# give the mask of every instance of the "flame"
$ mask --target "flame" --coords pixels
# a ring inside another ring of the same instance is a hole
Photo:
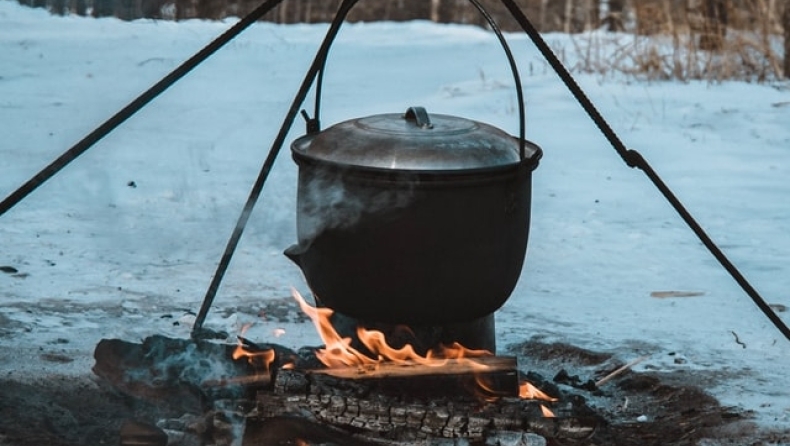
[[[320,337],[325,345],[325,349],[319,349],[316,353],[317,358],[328,367],[338,367],[360,365],[375,365],[377,361],[364,355],[350,346],[351,338],[343,338],[335,331],[330,322],[330,318],[334,311],[327,308],[318,308],[310,306],[296,290],[292,288],[292,294],[302,310],[312,321]]]
[[[487,403],[491,403],[496,402],[500,397],[511,396],[502,391],[494,388],[484,375],[475,375],[475,384],[477,385],[476,396]]]
[[[257,351],[251,351],[246,348],[242,339],[245,332],[249,329],[252,324],[245,324],[241,329],[238,340],[238,344],[232,354],[232,358],[236,361],[245,357],[250,364],[257,367],[261,365],[264,373],[269,373],[271,366],[275,359],[276,355],[274,349],[269,349]]]
[[[530,383],[525,381],[519,385],[519,396],[523,399],[532,399],[541,400],[549,402],[555,402],[559,399],[550,396]],[[549,408],[542,404],[540,406],[543,416],[547,418],[555,418],[556,416]]]
[[[408,344],[400,348],[394,348],[387,343],[385,334],[380,331],[357,328],[357,336],[360,341],[376,358],[370,357],[351,346],[351,338],[340,336],[329,321],[334,311],[327,308],[318,308],[310,306],[296,290],[292,288],[292,294],[303,312],[312,320],[317,331],[326,347],[315,352],[317,357],[324,365],[331,368],[355,366],[375,369],[377,365],[385,361],[400,364],[414,363],[433,367],[442,367],[452,360],[466,360],[473,370],[485,370],[489,367],[472,359],[484,356],[493,356],[490,351],[468,349],[457,343],[434,350],[428,351],[424,357],[414,350],[413,346]]]
[[[558,401],[558,399],[550,396],[540,390],[530,383],[528,382],[522,382],[519,387],[519,397],[522,399],[535,399],[547,401],[554,402]]]

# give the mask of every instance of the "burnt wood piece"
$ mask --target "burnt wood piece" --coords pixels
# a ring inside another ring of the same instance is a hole
[[[273,392],[258,392],[256,417],[261,419],[296,414],[308,415],[318,421],[355,432],[364,432],[367,437],[403,440],[415,440],[431,438],[453,438],[482,439],[491,431],[515,431],[532,432],[547,438],[578,440],[587,438],[593,434],[598,424],[596,417],[575,417],[547,418],[543,416],[539,401],[505,397],[483,402],[470,395],[447,394],[443,397],[428,396],[403,392],[397,395],[382,393],[377,387],[381,380],[359,380],[339,378],[327,374],[296,370],[280,370],[275,380]],[[418,381],[421,377],[411,377]]]
[[[280,346],[277,350],[272,383],[257,390],[236,386],[216,389],[206,387],[206,370],[216,370],[220,364],[230,364],[215,383],[243,380],[256,371],[245,361],[233,361],[231,355],[236,346],[156,337],[152,337],[139,344],[115,340],[102,340],[96,347],[94,372],[118,390],[138,398],[173,405],[192,412],[214,410],[221,401],[231,401],[234,407],[246,406],[239,414],[252,424],[283,416],[299,416],[309,422],[343,433],[375,443],[396,444],[424,439],[461,438],[486,441],[498,432],[531,432],[547,438],[574,440],[586,438],[595,432],[600,419],[577,410],[571,398],[559,404],[545,403],[561,413],[559,418],[545,418],[541,411],[541,402],[520,400],[511,396],[499,397],[475,394],[472,383],[476,373],[460,362],[449,365],[446,374],[430,374],[427,366],[410,363],[408,373],[393,372],[393,365],[380,366],[377,372],[363,371],[364,379],[351,379],[332,375],[349,375],[350,370],[327,371],[307,368],[315,366],[309,354],[295,353]],[[483,359],[491,368],[480,375],[499,392],[511,395],[518,378],[513,358],[490,357]],[[296,368],[282,368],[283,362],[292,362]],[[225,430],[214,427],[214,437]]]
[[[380,446],[382,445],[356,438],[347,432],[298,416],[279,416],[267,419],[251,419],[246,421],[243,437],[242,444],[246,446],[259,445],[263,446],[303,444],[329,446],[339,445],[346,446]],[[296,443],[297,438],[303,443]]]
[[[382,362],[370,365],[342,367],[306,370],[307,373],[316,374],[323,374],[346,379],[375,379],[405,377],[432,376],[456,376],[472,374],[503,373],[517,375],[517,362],[515,357],[503,356],[483,356],[474,358],[450,359],[437,359],[431,365],[413,361],[393,362]],[[515,388],[517,393],[517,378]]]
[[[168,442],[168,437],[166,433],[159,428],[153,425],[135,420],[126,420],[122,425],[119,432],[120,438],[120,446],[167,446]]]
[[[236,345],[152,336],[139,343],[133,343],[117,339],[103,339],[97,345],[94,351],[95,364],[92,370],[96,375],[120,392],[149,401],[174,405],[191,412],[204,410],[207,403],[218,398],[241,397],[249,390],[254,397],[254,389],[266,386],[270,381],[269,374],[255,358],[251,362],[245,358],[234,360],[232,355]],[[293,352],[281,346],[267,344],[254,347],[251,351],[272,349],[276,352],[273,368],[296,357]]]
[[[448,395],[475,400],[482,398],[505,397],[518,397],[519,387],[517,360],[513,357],[486,356],[472,359],[446,359],[431,365],[422,364],[410,361],[401,363],[385,362],[367,366],[359,366],[306,370],[307,374],[314,375],[314,382],[324,383],[329,386],[356,386],[354,381],[358,380],[369,381],[361,385],[369,392],[395,396],[406,394],[419,395],[424,398],[430,397],[441,398]]]

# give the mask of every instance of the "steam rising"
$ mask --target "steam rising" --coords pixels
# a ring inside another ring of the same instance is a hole
[[[358,224],[365,216],[382,215],[389,211],[406,207],[412,202],[414,196],[413,179],[406,173],[389,182],[368,180],[358,177],[351,172],[326,169],[311,169],[300,174],[300,183],[297,226],[300,244],[307,247],[323,231],[334,229],[348,229]]]

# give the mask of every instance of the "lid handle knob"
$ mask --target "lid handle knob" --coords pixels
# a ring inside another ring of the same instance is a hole
[[[429,115],[424,107],[418,106],[414,106],[408,108],[403,117],[407,120],[414,121],[417,127],[424,129],[432,129],[433,125],[430,121]]]

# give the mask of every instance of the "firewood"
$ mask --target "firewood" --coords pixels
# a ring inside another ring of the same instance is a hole
[[[320,422],[354,431],[387,438],[397,434],[399,440],[435,438],[453,438],[482,439],[491,430],[535,432],[543,437],[574,440],[586,438],[594,432],[598,421],[589,417],[545,418],[542,414],[539,402],[506,397],[490,402],[481,401],[472,397],[464,398],[456,394],[445,394],[444,399],[433,396],[381,393],[377,387],[381,380],[366,379],[362,380],[344,379],[313,371],[279,370],[272,391],[259,391],[257,398],[257,408],[255,416],[263,419],[297,413],[309,416]]]
[[[650,355],[645,355],[634,360],[622,366],[610,373],[606,376],[595,382],[595,387],[597,388],[602,386],[617,376],[633,367],[638,364],[642,362],[650,357]]]
[[[270,385],[271,381],[271,376],[268,372],[262,374],[248,375],[206,380],[201,383],[201,387],[205,388],[224,387],[245,387],[249,386],[258,387],[264,387]]]
[[[394,364],[385,363],[373,368],[319,369],[309,358],[299,361],[295,352],[279,347],[270,375],[243,360],[231,360],[233,346],[153,337],[138,345],[117,340],[102,340],[96,347],[94,372],[117,389],[139,398],[161,402],[176,403],[188,410],[205,410],[226,398],[236,407],[245,407],[240,416],[254,422],[295,415],[317,424],[346,432],[364,440],[392,445],[425,443],[432,445],[442,439],[464,438],[472,441],[486,439],[495,432],[531,432],[544,437],[569,440],[584,439],[596,430],[598,418],[585,415],[570,401],[562,403],[571,409],[551,407],[562,411],[557,418],[545,418],[541,411],[541,402],[518,399],[518,374],[515,358],[499,357],[475,358],[477,365],[460,360],[451,360],[439,368],[416,363]],[[202,369],[202,363],[229,363],[227,373],[208,381]]]
[[[483,356],[475,358],[451,359],[439,360],[434,364],[426,364],[413,361],[393,362],[386,361],[371,365],[328,368],[310,370],[309,373],[324,374],[339,378],[354,379],[378,379],[390,377],[412,377],[429,375],[433,376],[448,375],[481,374],[503,372],[514,372],[518,369],[515,357],[495,356]]]

